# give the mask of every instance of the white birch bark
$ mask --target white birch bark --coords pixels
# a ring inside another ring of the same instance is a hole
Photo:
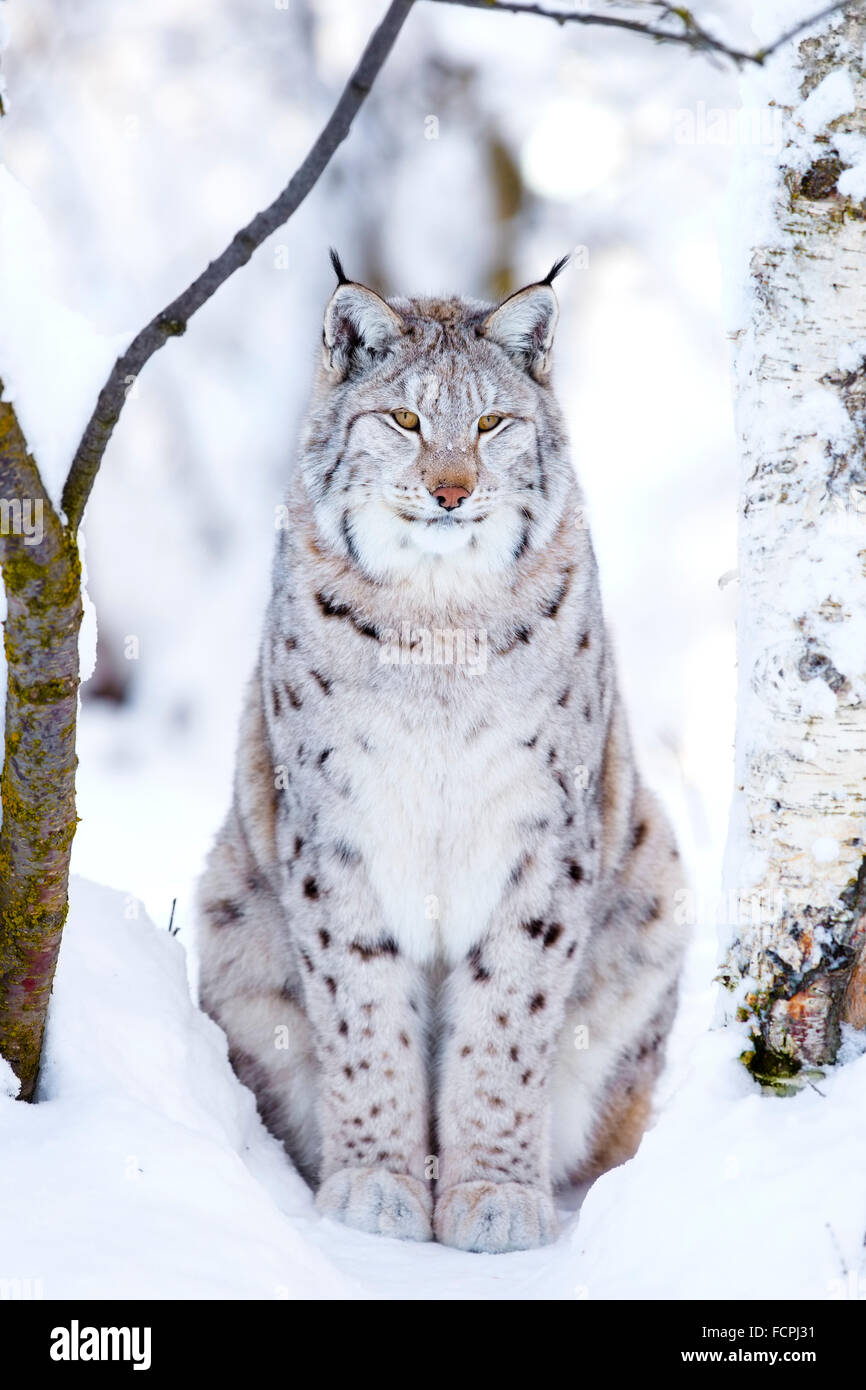
[[[730,918],[726,967],[733,1009],[752,1024],[753,1050],[745,1058],[758,1078],[778,1084],[803,1068],[835,1060],[843,1024],[866,1025],[866,492],[866,7],[861,15],[823,23],[758,78],[771,120],[755,123],[764,144],[742,151],[737,211],[753,228],[740,327],[734,336],[735,404],[741,466],[738,642],[739,675],[735,796],[726,862],[726,901]]]

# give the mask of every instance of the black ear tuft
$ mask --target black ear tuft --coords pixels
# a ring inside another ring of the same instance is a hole
[[[571,257],[570,252],[555,262],[545,278],[537,283],[551,285],[554,279],[563,271],[570,261]]]
[[[331,263],[338,280],[339,285],[351,283],[346,275],[339,255],[335,248],[331,247],[329,252]]]
[[[369,288],[347,279],[338,256],[333,252],[334,267],[340,281],[333,291],[325,311],[323,333],[325,367],[333,383],[344,380],[353,371],[367,369],[391,351],[405,330],[404,320],[389,304]]]
[[[557,298],[552,288],[546,281],[538,281],[514,293],[487,316],[480,328],[480,334],[503,349],[515,363],[543,385],[547,380],[550,355],[558,314]]]

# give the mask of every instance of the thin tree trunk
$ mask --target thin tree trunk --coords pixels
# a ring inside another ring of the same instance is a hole
[[[748,322],[736,338],[737,425],[741,451],[739,661],[736,794],[727,857],[727,901],[735,924],[725,972],[739,1017],[752,1023],[752,1046],[743,1058],[761,1081],[786,1088],[797,1073],[836,1059],[843,1023],[866,1026],[866,418],[866,202],[845,162],[866,130],[866,15],[825,22],[819,37],[800,41],[793,65],[800,100],[791,106],[790,62],[772,83],[768,112],[782,149],[744,155],[753,171],[756,157],[775,162],[771,205],[740,203],[739,214],[771,228],[752,251]]]
[[[7,668],[5,755],[0,786],[3,819],[0,828],[0,1051],[20,1078],[22,1099],[32,1099],[36,1084],[46,1015],[67,906],[70,851],[75,829],[75,740],[79,675],[78,636],[82,613],[79,560],[74,538],[65,531],[46,494],[11,405],[0,401],[0,500],[4,504],[0,554],[7,605],[4,639]]]

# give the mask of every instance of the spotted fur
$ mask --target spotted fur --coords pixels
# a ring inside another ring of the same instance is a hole
[[[557,311],[549,277],[496,307],[460,299],[380,299],[341,271],[325,316],[322,356],[278,543],[259,663],[249,687],[241,729],[233,805],[208,862],[199,897],[202,1004],[228,1035],[233,1064],[256,1095],[262,1116],[315,1187],[321,1212],[362,1229],[487,1251],[526,1248],[555,1236],[554,1185],[594,1174],[630,1156],[643,1130],[675,1003],[684,936],[672,910],[681,875],[672,832],[635,768],[600,601],[596,565],[548,367]],[[451,633],[450,659],[436,660],[436,633]],[[432,493],[469,494],[448,512]],[[416,414],[418,429],[401,428],[395,410]],[[493,429],[478,432],[484,415],[503,417]]]

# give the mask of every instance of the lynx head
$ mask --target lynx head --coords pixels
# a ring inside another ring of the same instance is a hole
[[[338,256],[331,254],[339,282],[325,310],[323,354],[303,448],[303,476],[321,536],[372,578],[493,574],[507,569],[548,540],[561,517],[571,474],[561,417],[549,385],[550,356],[558,312],[552,282],[567,260],[557,262],[545,279],[518,291],[497,306],[461,299],[386,299],[345,277]]]

